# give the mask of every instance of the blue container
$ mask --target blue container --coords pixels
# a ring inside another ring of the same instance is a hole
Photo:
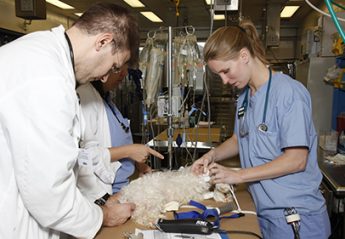
[[[340,56],[336,57],[336,63],[337,67],[341,68],[345,68],[345,57],[343,56]]]

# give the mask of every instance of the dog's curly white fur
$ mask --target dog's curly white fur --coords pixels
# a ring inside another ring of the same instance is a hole
[[[156,222],[158,218],[164,218],[164,206],[171,201],[177,201],[181,205],[186,204],[191,200],[203,200],[205,194],[210,192],[209,190],[211,186],[202,176],[197,176],[192,173],[188,167],[177,171],[173,171],[157,172],[145,175],[133,181],[121,190],[120,202],[132,202],[137,206],[131,217],[138,223],[147,226],[151,226]],[[230,194],[222,192],[224,196],[219,198],[223,201],[229,201]]]

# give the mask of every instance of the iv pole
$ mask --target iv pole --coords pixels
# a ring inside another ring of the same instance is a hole
[[[168,28],[168,56],[167,63],[168,61],[168,72],[167,76],[168,88],[168,105],[169,103],[168,112],[168,128],[167,132],[168,140],[168,154],[169,158],[168,165],[168,169],[171,170],[172,168],[173,160],[172,149],[173,137],[172,116],[172,28],[170,25]]]
[[[172,29],[184,29],[187,31],[188,27],[195,29],[191,26],[175,27],[174,28],[170,26],[168,28],[162,27],[158,30],[168,30],[168,37],[167,58],[168,67],[167,65],[168,74],[167,72],[168,93],[168,116],[167,120],[168,126],[167,132],[168,144],[168,168],[170,171],[173,167],[173,154],[172,150],[173,142],[173,129],[172,125],[173,121],[172,106],[172,94],[173,88],[172,83]]]

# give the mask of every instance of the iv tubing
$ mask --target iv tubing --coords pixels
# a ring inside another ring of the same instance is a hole
[[[326,5],[331,15],[331,17],[341,37],[344,43],[345,41],[345,35],[343,30],[342,29],[341,25],[340,25],[336,15],[332,6],[330,2],[330,0],[325,0]]]
[[[187,30],[191,27],[193,34],[195,30],[193,26],[176,27],[172,27],[170,26],[168,27],[162,27],[157,30],[153,31],[148,31],[147,36],[152,38],[153,37],[149,35],[153,32],[153,35],[155,35],[156,31],[163,31],[168,30],[168,48],[167,61],[168,65],[167,68],[168,74],[167,72],[168,93],[168,115],[167,119],[168,127],[167,131],[168,141],[168,157],[169,155],[168,164],[168,168],[172,170],[173,164],[172,146],[173,142],[173,129],[172,124],[173,120],[172,111],[172,29],[185,29],[187,35],[191,33]]]
[[[342,9],[343,10],[345,10],[345,7],[341,5],[340,4],[333,1],[331,1],[332,3],[333,4]]]

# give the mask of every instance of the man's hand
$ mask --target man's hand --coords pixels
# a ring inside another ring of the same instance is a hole
[[[120,225],[126,222],[131,216],[136,206],[132,203],[119,203],[117,199],[119,195],[112,195],[107,201],[104,206],[101,206],[101,207],[103,211],[103,226],[106,226],[111,227]]]

